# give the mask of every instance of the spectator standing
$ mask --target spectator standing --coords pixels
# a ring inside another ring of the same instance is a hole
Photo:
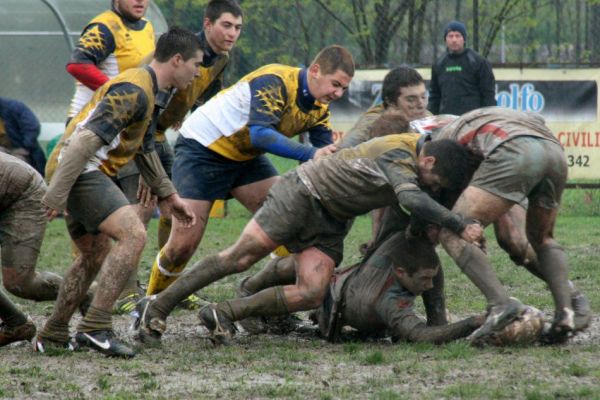
[[[429,110],[434,114],[448,114],[461,115],[467,112],[478,108],[496,105],[495,94],[495,79],[490,62],[473,50],[465,47],[467,36],[465,24],[457,21],[452,21],[444,28],[444,37],[448,52],[432,66],[429,102]]]

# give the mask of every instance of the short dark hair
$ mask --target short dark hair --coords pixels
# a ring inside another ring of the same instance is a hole
[[[382,98],[384,107],[386,108],[390,105],[396,105],[397,98],[400,94],[401,88],[406,87],[419,85],[420,84],[425,84],[423,78],[416,69],[406,66],[400,66],[389,71],[384,78],[382,88]]]
[[[324,48],[320,51],[310,65],[319,64],[322,74],[332,74],[339,70],[345,72],[348,76],[353,77],[355,72],[355,67],[352,55],[346,48],[338,45],[332,45]]]
[[[393,250],[389,254],[394,267],[400,267],[406,271],[411,276],[421,269],[434,269],[440,265],[440,261],[435,249],[435,245],[430,242],[426,237],[421,237],[407,238],[405,232],[402,231],[395,234],[392,239],[394,246]]]
[[[158,62],[165,62],[175,55],[179,53],[186,62],[188,60],[196,55],[197,51],[201,50],[201,43],[199,38],[191,31],[183,28],[175,27],[171,27],[168,31],[162,34],[159,38],[157,42],[154,57]]]
[[[241,8],[239,4],[234,0],[211,0],[205,8],[204,17],[213,23],[225,13],[230,13],[236,17],[243,17],[243,13]]]
[[[369,131],[369,138],[384,136],[392,134],[396,134],[409,132],[409,122],[406,117],[400,112],[384,112],[380,117],[375,120]]]
[[[447,189],[454,190],[459,190],[466,187],[471,179],[475,171],[479,166],[483,159],[482,154],[478,153],[463,145],[451,139],[440,139],[426,142],[422,150],[426,156],[433,156],[436,160],[432,172],[444,178],[447,182]]]

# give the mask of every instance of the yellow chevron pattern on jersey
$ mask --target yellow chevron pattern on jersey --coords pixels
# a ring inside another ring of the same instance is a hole
[[[138,94],[134,95],[128,94],[123,96],[108,94],[109,89],[115,84],[122,83],[131,83],[141,88],[147,97],[148,101],[143,119],[127,126],[119,133],[117,146],[107,151],[106,157],[102,159],[98,169],[110,176],[115,176],[118,170],[133,158],[143,142],[143,138],[150,123],[155,99],[153,79],[150,72],[144,68],[134,68],[126,71],[112,79],[96,90],[92,99],[70,122],[60,140],[55,147],[48,159],[45,173],[47,181],[49,182],[58,164],[58,157],[65,143],[72,134],[79,123],[85,123],[95,110],[98,103],[106,98],[111,107],[111,118],[107,123],[112,124],[129,119],[135,111],[131,105],[136,103]]]
[[[159,118],[158,125],[164,129],[157,129],[155,133],[155,141],[162,142],[166,141],[165,129],[171,127],[177,123],[182,121],[187,113],[197,101],[211,85],[215,81],[223,76],[225,68],[229,59],[228,55],[224,53],[217,56],[212,65],[208,67],[203,66],[199,67],[199,74],[185,90],[177,91],[162,114]]]
[[[92,50],[101,50],[105,47],[103,34],[102,33],[97,25],[93,26],[95,27],[90,28],[82,38],[81,37],[80,43],[84,48]]]
[[[274,88],[265,88],[259,92],[259,96],[265,99],[271,110],[284,110],[275,129],[282,134],[288,137],[292,137],[321,124],[331,129],[328,115],[329,109],[327,104],[316,102],[316,108],[305,112],[298,107],[297,100],[300,68],[277,64],[271,64],[262,67],[250,73],[241,79],[240,82],[248,82],[258,77],[266,75],[275,75],[282,79],[287,93],[283,103],[275,99],[276,92]],[[245,161],[254,158],[264,152],[252,146],[250,142],[249,130],[246,126],[229,137],[222,136],[207,147],[229,159],[237,161]]]
[[[119,73],[131,68],[138,68],[143,59],[155,49],[155,44],[154,31],[151,23],[144,19],[145,23],[144,28],[138,31],[131,29],[124,24],[121,17],[113,11],[109,10],[100,14],[90,21],[90,24],[101,23],[105,25],[111,32],[114,38],[115,44],[115,50],[114,55],[117,61]]]

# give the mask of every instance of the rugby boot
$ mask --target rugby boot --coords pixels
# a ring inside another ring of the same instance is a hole
[[[211,335],[210,339],[215,344],[227,344],[237,330],[233,321],[232,321],[222,312],[216,308],[216,304],[210,304],[201,308],[198,315],[201,323],[210,331]]]
[[[37,352],[51,355],[65,351],[74,351],[79,350],[79,346],[74,341],[70,340],[66,342],[62,342],[42,337],[38,335],[32,339],[32,345],[34,352]]]
[[[521,315],[525,307],[519,300],[511,296],[506,303],[491,307],[488,311],[485,322],[476,330],[471,334],[470,339],[472,345],[477,346],[484,345],[488,336],[501,330]]]
[[[77,332],[75,335],[75,341],[81,346],[88,347],[97,351],[107,356],[111,357],[130,358],[134,357],[136,353],[134,349],[129,346],[118,339],[112,330],[97,330],[99,331],[85,332]]]
[[[118,315],[126,315],[124,314],[133,315],[135,312],[137,303],[142,297],[137,293],[132,293],[116,301],[113,307],[112,313]]]
[[[193,293],[180,302],[177,306],[178,308],[188,310],[197,310],[206,305],[210,303]]]
[[[266,322],[264,317],[249,317],[238,321],[239,323],[248,333],[252,334],[256,334],[265,333],[267,330]],[[236,288],[236,294],[238,298],[242,298],[254,294],[244,288],[244,283],[251,277],[246,277],[241,280]]]
[[[21,341],[30,341],[34,336],[36,332],[36,327],[32,320],[28,317],[26,322],[20,325],[14,327],[10,327],[4,323],[0,323],[0,347],[7,345],[14,342]]]
[[[556,311],[553,321],[549,328],[545,330],[541,339],[542,343],[551,345],[554,344],[561,344],[566,342],[573,334],[575,327],[575,315],[574,311],[568,308],[563,308],[562,310]]]
[[[587,328],[590,324],[592,319],[592,313],[590,305],[588,299],[581,293],[577,291],[571,294],[571,300],[574,313],[574,332],[578,332],[582,331]]]
[[[151,307],[152,303],[156,297],[156,294],[142,298],[136,305],[136,311],[138,315],[134,323],[133,329],[137,331],[137,339],[143,343],[152,346],[160,345],[162,336],[166,329],[166,321],[161,318],[152,316],[152,311]]]

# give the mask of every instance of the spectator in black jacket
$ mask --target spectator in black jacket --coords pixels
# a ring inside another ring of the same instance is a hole
[[[490,63],[475,51],[465,47],[467,35],[465,26],[462,22],[451,21],[444,30],[444,38],[446,42],[448,52],[432,66],[429,103],[429,110],[434,114],[449,114],[460,115],[477,108],[496,105],[495,94],[495,80]]]
[[[38,138],[40,134],[40,122],[31,110],[31,109],[21,102],[16,100],[0,97],[0,151],[6,153],[10,154],[25,161],[32,166],[43,176],[46,162],[46,158],[44,153],[38,142]]]

